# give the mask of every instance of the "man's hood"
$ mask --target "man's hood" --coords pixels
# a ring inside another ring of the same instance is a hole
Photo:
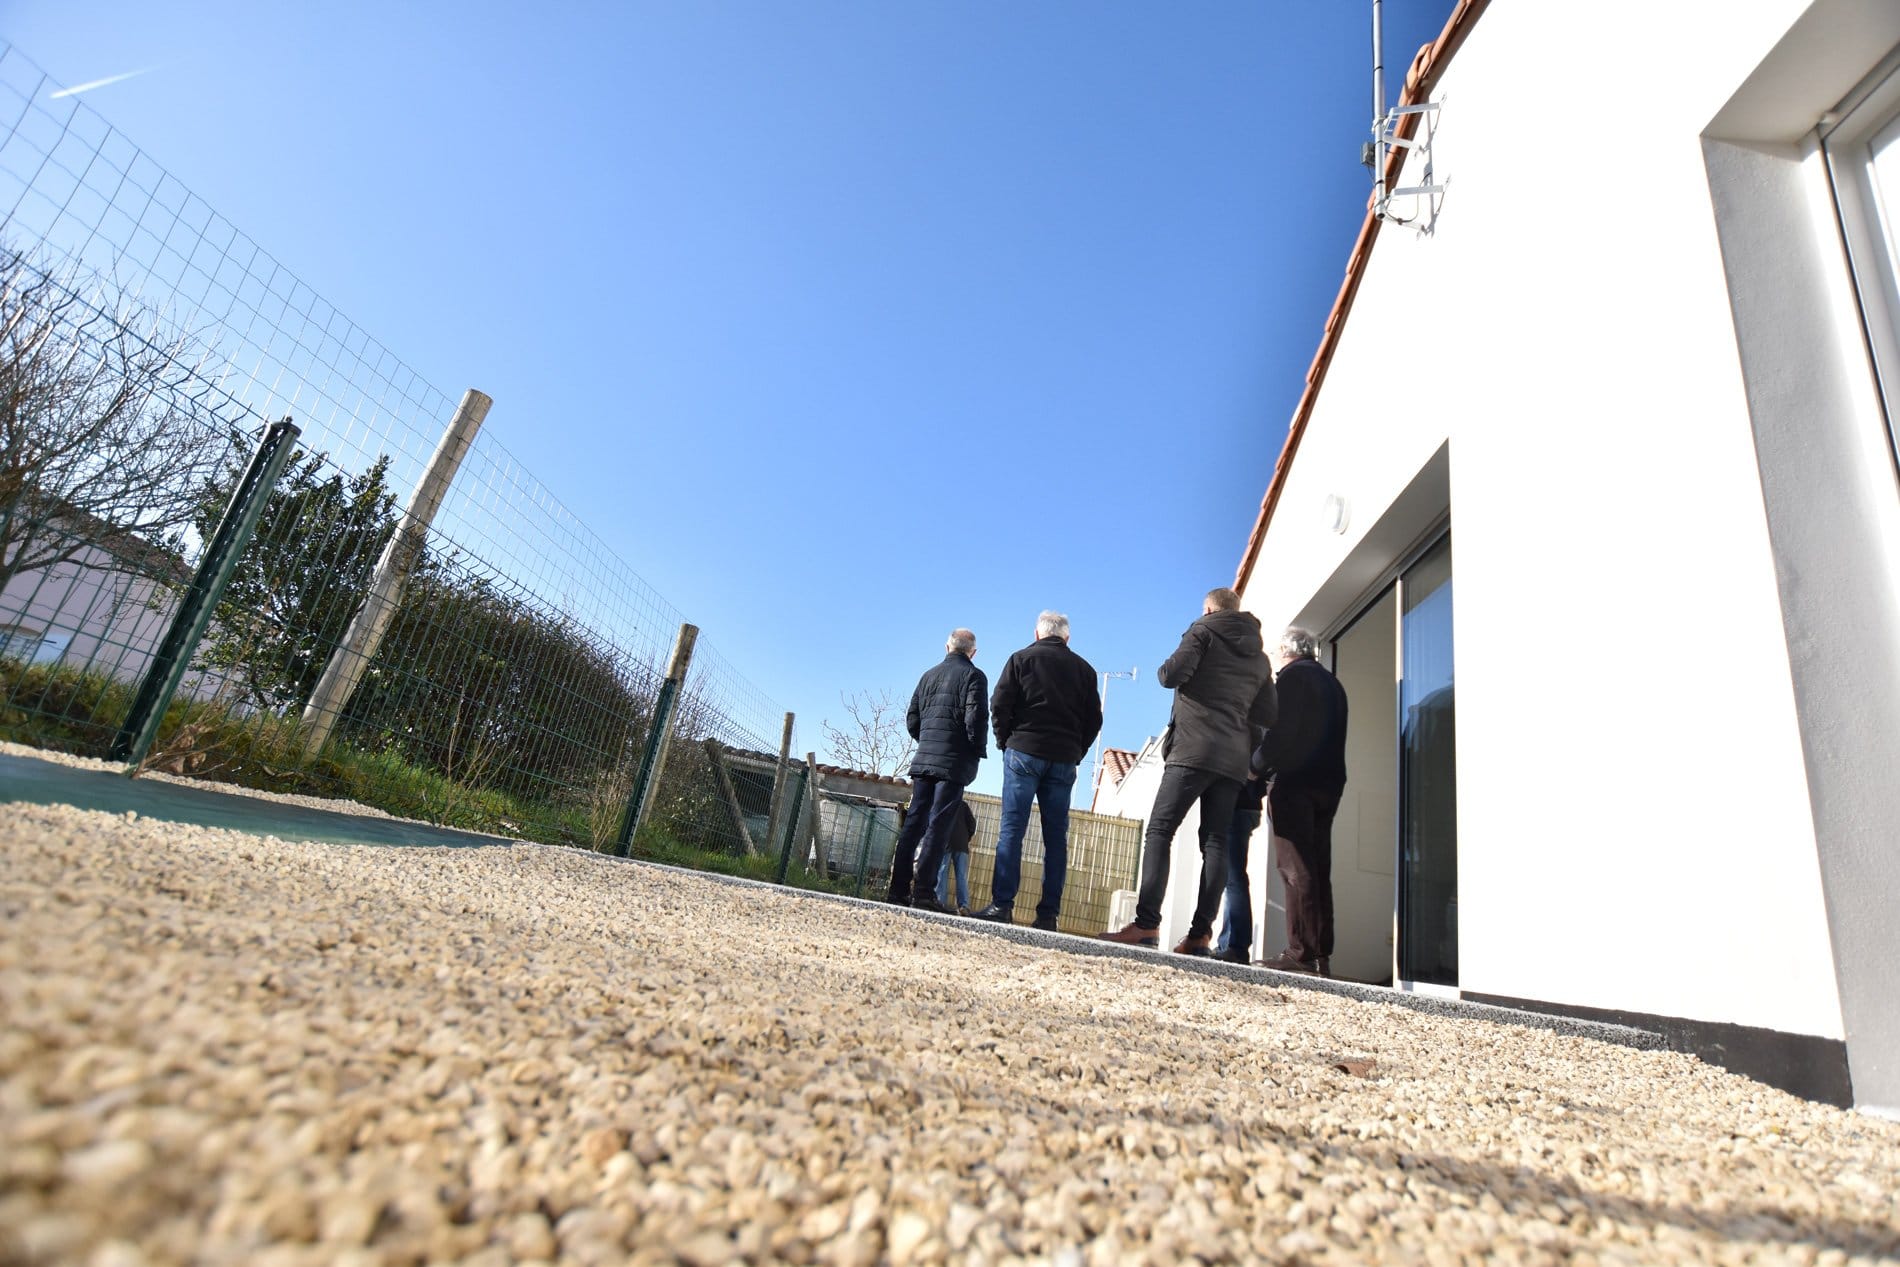
[[[1260,622],[1253,614],[1242,611],[1219,611],[1202,616],[1202,623],[1214,637],[1218,639],[1238,656],[1256,656],[1263,653],[1264,645]]]

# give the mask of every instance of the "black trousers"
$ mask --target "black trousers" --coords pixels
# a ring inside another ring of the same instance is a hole
[[[913,899],[913,875],[921,879],[921,888],[934,899],[939,869],[947,848],[950,828],[960,815],[965,785],[929,775],[913,775],[913,791],[902,831],[895,847],[889,896],[892,901],[907,904]]]
[[[1334,945],[1334,911],[1330,876],[1332,859],[1332,827],[1343,791],[1281,786],[1277,779],[1267,794],[1273,834],[1276,838],[1276,867],[1285,885],[1289,950],[1295,958],[1308,962],[1331,955]]]
[[[1202,865],[1196,905],[1187,935],[1194,937],[1209,935],[1227,880],[1225,843],[1241,787],[1239,781],[1185,766],[1167,765],[1164,770],[1144,838],[1142,869],[1135,923],[1140,929],[1158,929],[1169,878],[1171,843],[1189,808],[1198,800],[1203,830],[1200,839]]]

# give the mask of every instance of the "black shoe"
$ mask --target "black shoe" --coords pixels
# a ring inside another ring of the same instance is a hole
[[[910,905],[912,909],[932,913],[946,913],[945,909],[934,897],[926,896],[914,897]]]
[[[909,894],[899,894],[892,890],[882,899],[884,903],[904,907],[909,907],[911,903],[911,898]]]
[[[1033,922],[1033,928],[1040,931],[1054,932],[1058,930],[1056,917],[1050,916],[1037,915]]]
[[[1245,950],[1216,953],[1212,957],[1217,961],[1246,966],[1250,965],[1251,961],[1249,952]]]
[[[972,918],[983,921],[1007,924],[1013,923],[1013,908],[1000,906],[993,902],[972,914]]]
[[[1318,967],[1316,962],[1298,960],[1289,949],[1269,959],[1256,962],[1254,966],[1266,968],[1271,970],[1308,975],[1318,975]]]

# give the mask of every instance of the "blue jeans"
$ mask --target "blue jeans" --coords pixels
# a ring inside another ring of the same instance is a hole
[[[939,903],[948,907],[948,879],[953,868],[955,876],[956,908],[967,908],[969,904],[968,885],[969,852],[950,852],[945,855],[944,863],[939,869],[936,889]]]
[[[992,903],[1006,910],[1012,909],[1020,885],[1021,853],[1032,798],[1039,807],[1045,852],[1044,879],[1036,916],[1051,921],[1058,914],[1066,877],[1068,823],[1071,793],[1078,769],[1075,763],[1061,763],[1009,749],[1003,753],[1004,777],[1001,798],[1001,817],[992,892]]]
[[[1224,957],[1243,956],[1250,959],[1254,935],[1248,863],[1250,837],[1260,823],[1261,813],[1257,808],[1236,807],[1227,836],[1227,878],[1225,890],[1225,916],[1215,953]],[[1206,825],[1202,826],[1202,836],[1206,836]]]

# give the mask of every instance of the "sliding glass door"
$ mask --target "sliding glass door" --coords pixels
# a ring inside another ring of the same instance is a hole
[[[1336,974],[1367,982],[1455,989],[1459,983],[1454,638],[1451,536],[1448,529],[1395,570],[1389,583],[1333,639],[1334,669],[1350,703],[1347,749],[1348,782],[1334,831],[1333,887],[1338,931],[1333,964]]]
[[[1349,777],[1334,825],[1331,873],[1335,919],[1335,939],[1330,968],[1335,977],[1389,986],[1395,976],[1395,907],[1398,818],[1398,604],[1395,586],[1389,586],[1334,641],[1334,672],[1347,697],[1349,713],[1345,755]]]
[[[1454,987],[1458,984],[1457,847],[1453,604],[1451,538],[1447,532],[1400,576],[1399,757],[1398,979],[1406,982]]]

